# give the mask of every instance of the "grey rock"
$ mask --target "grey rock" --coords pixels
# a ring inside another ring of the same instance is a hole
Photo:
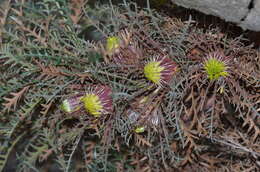
[[[245,18],[240,24],[240,25],[242,28],[256,31],[260,31],[260,0],[254,0],[254,4],[253,7]]]
[[[212,15],[217,16],[227,21],[235,23],[240,26],[244,29],[247,29],[256,31],[260,31],[260,0],[172,0],[172,2],[176,4],[184,7],[187,8],[195,9],[204,13]]]

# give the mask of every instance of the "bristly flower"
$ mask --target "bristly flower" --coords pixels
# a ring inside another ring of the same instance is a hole
[[[116,36],[110,36],[112,37],[108,37],[106,41],[106,50],[109,54],[113,54],[116,50],[117,49],[120,47],[120,38]]]
[[[143,133],[145,131],[145,127],[143,126],[139,126],[141,127],[136,127],[134,130],[135,133]]]
[[[137,42],[132,40],[132,34],[130,33],[126,30],[123,30],[119,32],[118,36],[112,36],[107,38],[106,41],[106,45],[105,49],[102,44],[101,46],[101,50],[104,56],[107,63],[111,62],[121,66],[128,65],[133,65],[137,63],[140,59],[141,56],[142,58],[142,53],[139,47]]]
[[[106,114],[111,113],[113,109],[112,98],[111,96],[112,92],[110,88],[106,86],[97,86],[91,91],[90,91],[81,98],[81,100],[83,103],[86,111],[91,115],[98,117],[102,114]]]
[[[161,58],[156,58],[149,62],[144,66],[144,74],[146,78],[155,84],[159,85],[160,86],[164,85],[164,84],[169,82],[172,78],[177,69],[177,65],[169,58],[165,57]]]
[[[215,52],[214,53],[210,53],[207,57],[204,63],[204,68],[209,79],[212,80],[216,80],[220,78],[221,77],[226,77],[228,74],[228,70],[227,72],[228,66],[228,60],[225,60],[223,55],[219,53]]]
[[[68,113],[72,113],[80,109],[81,107],[81,103],[82,93],[81,95],[79,94],[77,95],[76,95],[64,100],[62,103],[61,108],[62,110]]]

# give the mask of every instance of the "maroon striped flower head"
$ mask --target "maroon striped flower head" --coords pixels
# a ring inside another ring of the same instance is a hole
[[[145,65],[143,71],[146,78],[150,81],[157,85],[162,86],[168,83],[172,78],[174,74],[177,70],[177,66],[170,58],[164,57],[160,57],[158,58],[154,58]]]
[[[107,86],[96,86],[93,88],[89,90],[81,99],[82,103],[83,102],[85,110],[91,115],[98,117],[103,114],[108,114],[112,112],[113,110],[112,95],[111,97],[112,92],[110,88]]]
[[[78,94],[73,96],[72,96],[64,100],[63,101],[61,105],[61,108],[64,112],[71,113],[78,111],[81,107],[81,98],[82,98],[84,94]]]

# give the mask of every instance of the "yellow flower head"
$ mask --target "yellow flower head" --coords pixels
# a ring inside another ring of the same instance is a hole
[[[114,50],[118,48],[119,48],[120,44],[120,40],[119,37],[113,36],[109,37],[107,39],[106,45],[106,49],[109,53],[113,53]]]
[[[135,133],[143,133],[145,130],[145,128],[146,127],[143,126],[135,128],[134,132],[135,130]]]
[[[101,113],[103,109],[101,102],[98,96],[94,94],[89,94],[85,95],[82,99],[83,103],[84,101],[84,106],[85,108],[90,114],[95,116],[96,117],[100,116]]]
[[[81,98],[81,100],[83,103],[86,111],[91,115],[98,117],[102,114],[109,113],[112,111],[113,107],[111,94],[111,90],[109,87],[103,86],[96,86],[92,91],[86,94],[85,95],[85,96]]]
[[[227,67],[225,63],[219,55],[215,53],[214,53],[209,56],[209,58],[205,61],[204,66],[204,68],[206,72],[209,79],[212,80],[216,80],[220,78],[220,77],[224,77],[228,75],[227,68]]]
[[[165,68],[160,66],[160,62],[154,61],[147,63],[144,68],[144,74],[146,78],[156,84],[159,84],[160,78],[161,80],[161,73],[164,69]]]
[[[165,58],[155,59],[147,63],[144,67],[144,76],[149,80],[158,85],[161,85],[170,81],[173,75],[177,68],[175,64],[171,59],[164,57]]]

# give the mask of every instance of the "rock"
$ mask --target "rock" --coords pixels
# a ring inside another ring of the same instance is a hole
[[[260,31],[260,0],[253,0],[254,2],[253,7],[245,18],[244,21],[242,21],[240,25],[242,28],[256,31]]]
[[[240,26],[244,29],[247,29],[255,31],[260,31],[260,0],[172,0],[172,2],[176,4],[184,7],[187,8],[195,9],[204,13],[212,15],[217,16],[227,21],[235,23]]]

